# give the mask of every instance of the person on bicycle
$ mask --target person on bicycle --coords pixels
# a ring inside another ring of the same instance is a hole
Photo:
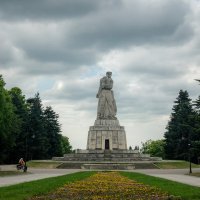
[[[20,166],[24,167],[25,166],[25,162],[24,162],[23,158],[20,158],[18,163],[19,163]]]

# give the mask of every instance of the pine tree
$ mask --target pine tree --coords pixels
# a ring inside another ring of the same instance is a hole
[[[27,143],[28,147],[28,159],[46,159],[48,156],[49,142],[47,137],[47,133],[45,129],[45,122],[41,100],[39,96],[39,93],[37,93],[34,98],[30,98],[27,100],[28,104],[29,114],[28,121],[29,125],[28,130],[28,139]]]
[[[174,106],[173,107],[173,111],[171,115],[170,120],[167,125],[165,135],[164,134],[166,144],[165,147],[166,158],[173,159],[187,159],[189,150],[189,148],[188,144],[190,143],[191,137],[193,134],[194,121],[193,120],[194,116],[194,112],[192,108],[191,100],[187,91],[184,91],[180,90],[180,91]]]
[[[62,156],[61,136],[60,134],[61,130],[61,126],[58,121],[59,116],[53,111],[52,107],[48,106],[44,111],[45,127],[46,133],[47,131],[47,135],[49,142],[49,146],[50,144],[48,151],[48,158],[52,158],[54,156]]]
[[[27,153],[27,140],[28,132],[27,134],[28,122],[28,111],[25,97],[22,93],[21,89],[17,87],[13,87],[9,92],[10,98],[11,96],[12,104],[14,105],[15,109],[14,111],[18,118],[19,122],[19,130],[18,134],[15,135],[15,145],[12,149],[10,157],[10,160],[13,162],[11,163],[16,163],[20,157],[23,157],[26,161]]]
[[[195,124],[194,127],[194,133],[192,139],[191,148],[192,146],[193,160],[196,163],[198,163],[200,158],[200,95],[196,101],[194,101],[193,107],[194,105],[195,115],[194,120]]]

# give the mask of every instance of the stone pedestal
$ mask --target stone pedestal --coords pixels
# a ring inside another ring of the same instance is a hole
[[[123,126],[120,126],[119,122],[116,118],[116,120],[96,120],[93,127],[92,125],[90,128],[88,134],[87,149],[90,150],[125,150],[127,149],[126,134]]]

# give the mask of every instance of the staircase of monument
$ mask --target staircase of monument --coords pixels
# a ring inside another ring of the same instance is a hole
[[[106,162],[64,162],[57,167],[57,168],[62,169],[83,169],[98,170],[96,169],[103,170],[126,170],[143,169],[158,169],[158,167],[152,162],[108,162],[104,161]]]
[[[153,169],[157,168],[154,164],[155,161],[159,161],[163,159],[156,157],[150,157],[149,155],[141,154],[138,152],[126,150],[80,150],[74,153],[66,154],[65,153],[64,157],[57,157],[51,158],[56,161],[60,161],[64,162],[57,168],[86,169],[91,169],[112,170],[123,170],[144,169]]]

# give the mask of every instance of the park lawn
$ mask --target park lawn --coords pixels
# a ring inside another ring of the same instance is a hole
[[[62,176],[50,178],[43,179],[41,180],[28,182],[5,187],[0,187],[0,200],[20,200],[27,199],[33,196],[37,195],[41,195],[49,193],[51,191],[53,191],[58,188],[67,183],[72,183],[72,182],[84,179],[94,174],[96,172],[78,172],[76,173],[70,174]]]
[[[188,185],[172,181],[160,178],[150,176],[138,173],[130,172],[120,172],[120,174],[129,178],[148,185],[158,187],[163,191],[164,191],[176,196],[181,196],[183,200],[200,200],[200,188],[198,187]]]
[[[42,168],[49,169],[53,169],[57,168],[61,163],[62,165],[62,162],[50,161],[28,161],[27,164],[28,167],[35,168]]]
[[[51,178],[44,179],[36,181],[28,182],[6,187],[0,187],[0,200],[17,200],[28,199],[34,196],[38,196],[47,194],[58,189],[62,187],[66,184],[85,179],[96,173],[97,172],[88,171],[86,172],[80,172],[72,174]],[[138,173],[130,172],[120,172],[120,174],[138,182],[159,188],[164,192],[177,196],[181,196],[183,200],[200,200],[200,188],[187,185],[167,180]]]
[[[182,169],[189,168],[189,162],[185,161],[180,161],[174,162],[176,161],[172,162],[168,161],[170,162],[156,162],[154,163],[158,168],[163,169]],[[192,168],[200,168],[200,165],[194,164],[192,162]]]
[[[200,177],[200,173],[198,172],[196,172],[188,175],[193,176]],[[199,181],[200,181],[200,180],[199,179]]]
[[[26,174],[20,171],[0,171],[0,177],[8,176],[19,175],[23,175]]]

